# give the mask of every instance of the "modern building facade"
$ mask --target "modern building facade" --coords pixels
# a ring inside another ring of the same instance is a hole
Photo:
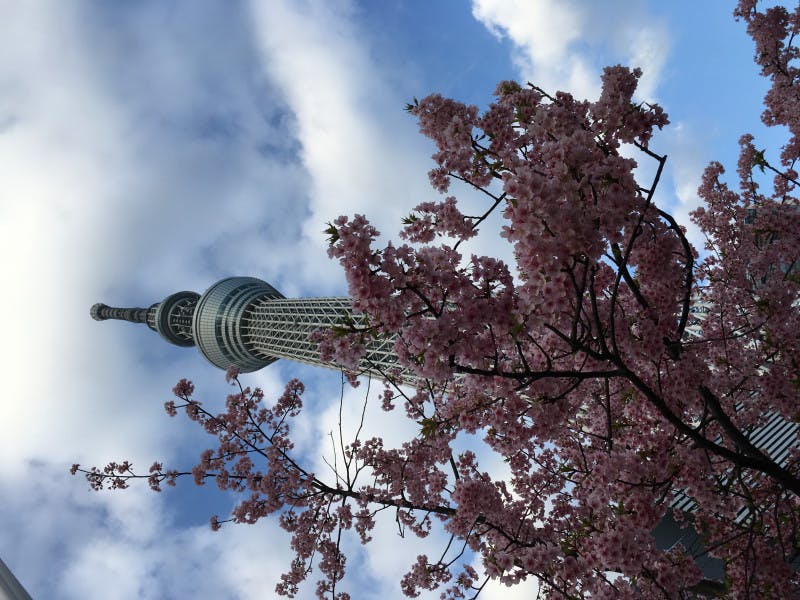
[[[253,277],[231,277],[217,282],[201,295],[190,291],[178,292],[147,308],[117,308],[98,303],[91,307],[90,315],[96,320],[118,319],[146,325],[169,343],[179,346],[196,346],[202,355],[221,370],[235,365],[242,372],[251,372],[260,369],[281,358],[337,370],[342,369],[339,365],[320,360],[317,344],[308,338],[314,331],[340,325],[346,320],[357,320],[352,311],[350,299],[346,297],[331,297],[288,299],[266,282]],[[359,372],[381,378],[397,367],[392,338],[367,341],[365,357],[359,366]]]
[[[26,590],[5,563],[0,558],[0,597],[4,600],[31,600],[31,597]]]

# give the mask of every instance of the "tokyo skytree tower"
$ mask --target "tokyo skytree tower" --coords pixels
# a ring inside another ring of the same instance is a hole
[[[341,366],[320,360],[317,344],[309,340],[309,335],[316,330],[341,325],[343,318],[359,319],[352,315],[351,300],[346,297],[331,297],[288,299],[266,282],[253,277],[230,277],[217,282],[201,295],[190,291],[178,292],[147,308],[115,308],[99,303],[91,307],[90,314],[96,320],[116,319],[145,324],[172,344],[180,346],[197,346],[202,355],[221,370],[235,365],[242,372],[252,372],[282,358],[341,371]],[[358,371],[384,380],[389,371],[398,367],[393,347],[394,339],[376,339],[366,344],[366,353]]]

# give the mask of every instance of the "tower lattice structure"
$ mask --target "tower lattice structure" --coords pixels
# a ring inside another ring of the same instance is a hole
[[[309,338],[318,329],[329,329],[348,321],[358,323],[361,318],[353,314],[350,299],[346,297],[286,298],[268,283],[254,277],[231,277],[217,282],[201,295],[190,291],[178,292],[147,308],[115,308],[99,303],[92,306],[90,313],[95,320],[116,319],[145,324],[172,344],[180,346],[196,346],[204,357],[222,370],[234,366],[242,372],[253,372],[281,358],[341,371],[341,365],[320,360],[318,344]],[[372,340],[366,343],[366,352],[357,371],[385,380],[387,374],[398,368],[393,338]]]

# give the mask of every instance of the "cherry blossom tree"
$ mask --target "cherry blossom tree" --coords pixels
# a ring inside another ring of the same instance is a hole
[[[740,0],[735,12],[756,43],[756,61],[773,84],[765,99],[764,124],[788,126],[789,139],[775,162],[747,135],[741,136],[737,191],[728,187],[719,162],[707,166],[699,192],[705,204],[691,215],[707,240],[702,259],[687,239],[685,229],[654,200],[666,158],[650,146],[653,133],[669,123],[661,107],[632,101],[641,71],[618,66],[604,69],[600,98],[591,102],[509,81],[500,82],[486,111],[434,94],[407,107],[436,147],[430,181],[446,199],[418,205],[404,222],[401,245],[375,246],[378,233],[364,216],[340,217],[330,225],[330,255],[344,267],[356,318],[319,337],[322,357],[350,367],[359,363],[368,337],[393,337],[399,365],[419,382],[412,394],[387,380],[381,408],[419,423],[419,434],[395,449],[360,430],[352,441],[340,438],[332,479],[311,472],[293,451],[291,424],[303,416],[301,382],[291,381],[277,402],[266,404],[262,391],[243,386],[234,368],[227,375],[236,390],[220,415],[206,411],[188,381],[180,381],[166,412],[182,409],[218,441],[191,471],[168,470],[158,463],[139,476],[128,462],[83,471],[94,488],[127,486],[130,478],[146,477],[155,491],[185,475],[246,495],[228,519],[212,518],[215,530],[227,521],[250,524],[272,514],[291,535],[294,558],[276,590],[291,597],[315,567],[319,571],[318,597],[348,598],[342,587],[347,565],[341,537],[351,531],[367,544],[379,513],[390,510],[403,529],[423,538],[436,526],[451,536],[447,547],[419,557],[399,584],[408,597],[439,589],[446,598],[476,597],[489,578],[510,585],[536,578],[543,598],[797,597],[800,593],[800,442],[778,456],[752,435],[773,418],[800,423],[800,319],[798,315],[800,232],[795,162],[800,154],[800,99],[794,37],[800,29],[800,9],[759,8],[756,0]],[[502,235],[513,248],[513,262],[461,252],[489,218],[503,219]],[[667,517],[700,534],[703,548],[657,547],[652,530]],[[463,215],[456,197],[446,195],[453,179],[475,187],[486,199],[485,212]],[[478,453],[457,448],[468,435],[508,465],[502,476],[483,469]],[[700,553],[722,560],[724,579],[710,580],[695,562]],[[655,174],[650,182],[638,182],[634,169],[651,160]],[[691,307],[708,306],[706,318],[697,329]],[[678,498],[688,498],[691,508],[675,509]],[[477,555],[486,575],[470,566]]]

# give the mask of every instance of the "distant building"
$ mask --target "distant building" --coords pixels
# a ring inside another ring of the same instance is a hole
[[[723,561],[708,555],[701,540],[701,535],[697,533],[691,524],[697,505],[694,499],[683,491],[677,491],[669,506],[687,516],[683,523],[678,523],[669,511],[653,531],[657,547],[662,550],[667,550],[681,544],[688,553],[693,556],[706,581],[723,583],[725,574]],[[797,442],[798,431],[800,424],[784,419],[780,414],[769,414],[764,424],[749,433],[748,439],[760,450],[781,466],[785,466],[788,462],[790,453]],[[690,311],[690,319],[686,331],[686,339],[698,338],[702,337],[702,324],[711,311],[711,304],[698,296],[694,298]],[[743,524],[753,517],[747,508],[741,508],[736,519],[737,523]],[[800,565],[800,557],[795,557],[792,565],[796,570]],[[738,404],[735,410],[741,410],[742,406]],[[757,285],[764,282],[753,282]]]
[[[0,600],[32,600],[31,597],[13,573],[0,558]]]

